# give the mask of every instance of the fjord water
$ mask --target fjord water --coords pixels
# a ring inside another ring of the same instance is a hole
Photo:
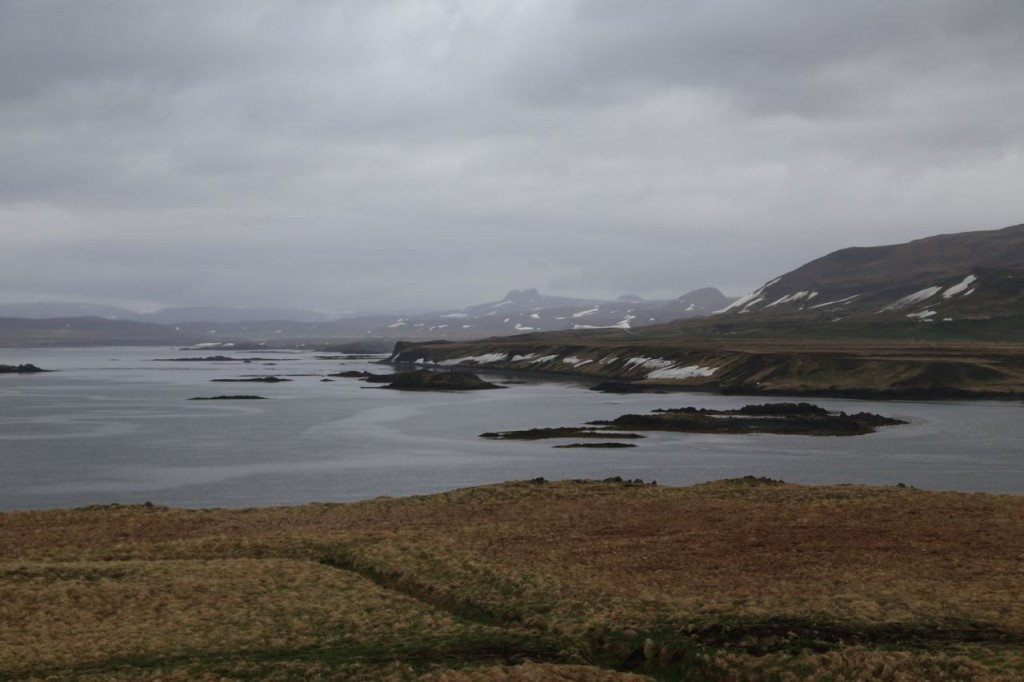
[[[1024,493],[1024,457],[1020,449],[1022,406],[1018,401],[950,402],[876,402],[813,399],[828,410],[871,411],[911,422],[866,436],[833,437],[651,433],[633,449],[552,449],[553,441],[492,441],[479,438],[480,432],[571,425],[654,409],[689,406],[729,409],[765,399],[697,393],[613,396],[586,390],[585,384],[559,380],[487,377],[510,382],[506,390],[458,393],[396,392],[348,378],[320,381],[326,374],[348,370],[390,371],[368,359],[327,358],[312,352],[236,352],[143,348],[0,350],[0,364],[33,363],[56,373],[0,376],[0,511],[143,502],[190,507],[232,507],[331,502],[426,493],[507,480],[625,477],[679,486],[747,474],[805,483],[908,484],[919,488]],[[239,377],[274,375],[293,379],[279,384],[211,383],[210,379]],[[250,362],[165,362],[157,359],[199,357],[215,354],[249,358]],[[258,393],[266,401],[188,401],[190,397]]]

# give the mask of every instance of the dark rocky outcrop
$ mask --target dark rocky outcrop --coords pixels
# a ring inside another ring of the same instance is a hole
[[[195,401],[218,400],[262,400],[266,397],[255,395],[218,395],[220,396],[204,397],[193,397],[188,400]]]
[[[718,410],[690,407],[654,410],[652,414],[626,414],[612,420],[589,421],[588,426],[543,428],[514,431],[483,433],[481,437],[500,440],[534,440],[558,438],[629,439],[642,438],[642,435],[625,431],[658,431],[721,434],[744,434],[763,433],[787,435],[844,436],[872,433],[879,427],[907,423],[901,420],[865,412],[850,414],[844,412],[832,413],[814,404],[802,403],[772,403],[747,406],[732,410]]]
[[[462,372],[435,372],[428,370],[418,370],[413,372],[401,373],[390,376],[390,382],[384,388],[413,391],[422,390],[458,391],[472,390],[500,389],[505,387],[485,381],[473,374]]]
[[[607,393],[618,394],[634,394],[639,393],[662,392],[657,389],[652,387],[625,381],[605,381],[591,387],[590,390]]]
[[[32,364],[22,364],[18,365],[0,365],[0,374],[13,374],[40,373],[50,371],[42,369]]]
[[[595,442],[591,443],[583,442],[574,443],[552,446],[558,449],[574,449],[585,448],[608,449],[634,448],[637,444],[631,443],[607,442]]]
[[[860,435],[874,432],[878,427],[905,424],[905,421],[865,412],[850,414],[843,412],[833,413],[810,403],[772,403],[759,405],[751,405],[733,410],[713,410],[691,407],[676,409],[655,410],[653,414],[644,415],[628,414],[615,419],[590,422],[594,425],[620,429],[732,434],[763,433],[794,435],[837,436]]]

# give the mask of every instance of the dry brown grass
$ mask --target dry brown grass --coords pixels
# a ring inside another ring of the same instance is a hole
[[[213,670],[232,679],[354,679],[411,679],[433,669],[432,679],[529,679],[530,668],[500,664],[520,650],[567,663],[615,663],[661,676],[674,669],[720,679],[1024,679],[1024,497],[843,486],[810,487],[737,481],[682,488],[588,483],[518,483],[461,490],[434,496],[288,508],[195,511],[138,507],[0,514],[0,675],[75,669],[85,675],[111,667],[122,679],[144,679],[159,659],[161,674],[190,677]],[[590,664],[575,679],[606,679]],[[116,667],[123,658],[146,660]],[[251,661],[253,652],[277,652]],[[424,649],[446,652],[430,659]]]

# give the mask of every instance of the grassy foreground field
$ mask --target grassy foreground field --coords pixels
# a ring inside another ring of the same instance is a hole
[[[431,496],[249,510],[184,510],[141,505],[0,514],[0,679],[153,680],[627,680],[631,679],[1024,680],[1024,497],[849,486],[807,487],[749,478],[682,488],[610,482],[519,482],[460,490]]]

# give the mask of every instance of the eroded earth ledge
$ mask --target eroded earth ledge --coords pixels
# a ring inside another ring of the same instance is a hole
[[[1017,344],[966,342],[920,342],[901,340],[683,339],[636,338],[622,331],[604,330],[588,333],[564,334],[566,343],[553,342],[553,334],[523,336],[464,343],[434,342],[398,342],[388,362],[434,367],[453,367],[575,375],[615,381],[618,390],[693,389],[752,395],[809,395],[860,398],[987,398],[1024,396],[1024,346]]]

